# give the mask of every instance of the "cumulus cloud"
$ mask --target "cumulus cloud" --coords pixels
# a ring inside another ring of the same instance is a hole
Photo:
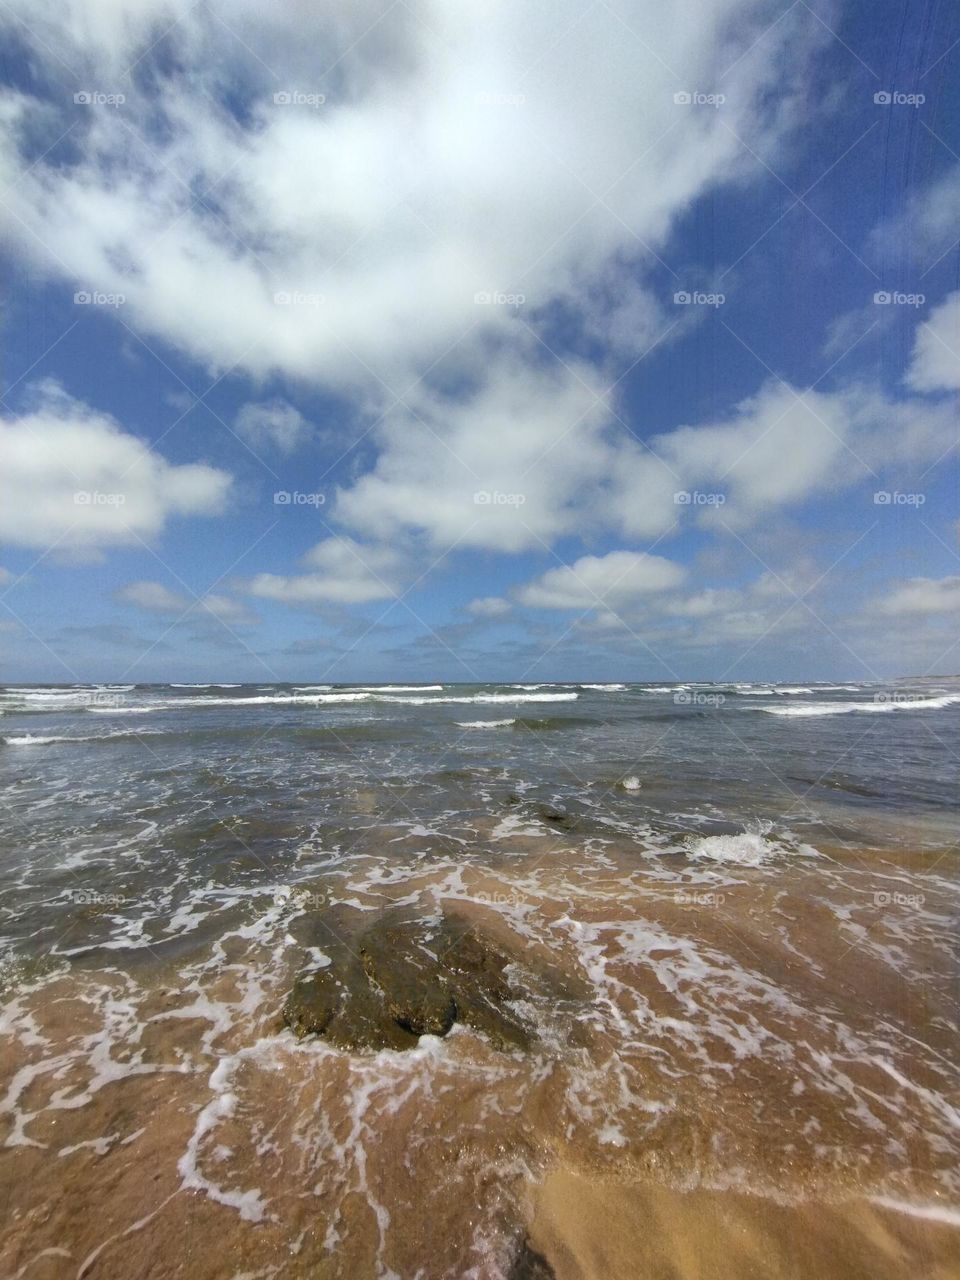
[[[242,603],[222,594],[212,593],[196,598],[174,591],[155,581],[141,580],[126,585],[116,593],[117,599],[146,611],[180,617],[189,615],[216,619],[228,626],[249,624],[256,621],[256,616]]]
[[[918,577],[897,585],[889,594],[878,601],[876,607],[878,612],[889,615],[933,615],[960,612],[960,575],[937,579]]]
[[[557,609],[590,609],[605,604],[613,608],[648,593],[662,591],[679,583],[686,574],[682,567],[664,558],[643,552],[615,551],[601,557],[585,555],[570,565],[549,570],[538,579],[517,590],[517,598],[520,603],[536,608]]]
[[[917,390],[924,392],[960,389],[960,291],[955,291],[931,312],[926,322],[921,325],[916,336],[911,365],[908,374],[908,383]]]
[[[0,474],[0,536],[14,544],[46,548],[59,539],[76,548],[129,544],[158,535],[171,517],[189,515],[211,516],[222,512],[231,479],[226,472],[204,464],[172,465],[140,439],[126,432],[109,416],[67,396],[56,384],[46,383],[37,387],[35,408],[18,417],[0,420],[0,452],[4,458]]]
[[[357,604],[393,597],[399,593],[398,578],[401,562],[400,554],[389,548],[362,545],[351,538],[332,537],[319,543],[303,557],[302,562],[308,573],[286,577],[269,573],[258,574],[246,583],[246,589],[252,595],[293,605],[308,606],[328,604]]]
[[[300,412],[287,401],[278,398],[267,402],[250,402],[243,405],[237,413],[234,425],[237,433],[255,449],[272,446],[284,454],[291,453],[309,438],[311,430],[310,425]]]
[[[781,15],[772,0],[678,0],[667,23],[654,0],[623,0],[586,11],[581,0],[511,4],[501,0],[419,0],[387,9],[374,3],[258,8],[245,0],[227,0],[214,16],[205,6],[126,0],[10,0],[0,20],[33,46],[35,61],[54,82],[66,63],[88,79],[87,93],[125,93],[122,110],[72,103],[60,87],[46,100],[9,90],[0,101],[6,139],[0,161],[7,196],[3,232],[44,268],[80,287],[122,292],[133,321],[213,367],[285,372],[348,387],[403,389],[453,343],[468,364],[488,338],[517,338],[515,308],[497,301],[502,294],[521,295],[528,310],[603,289],[613,263],[649,262],[679,214],[710,186],[748,175],[754,162],[734,135],[747,136],[755,153],[768,153],[797,117],[807,58],[827,37],[801,6]],[[617,310],[611,334],[619,348],[640,351],[657,309],[637,290]],[[676,92],[722,81],[727,100],[723,114],[677,105]],[[145,97],[124,70],[141,55],[140,78],[164,89]],[[69,123],[74,155],[42,156]],[[163,33],[163,60],[149,46]]]

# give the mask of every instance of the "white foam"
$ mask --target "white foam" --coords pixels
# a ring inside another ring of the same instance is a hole
[[[891,1197],[874,1195],[870,1197],[871,1201],[879,1206],[890,1210],[926,1220],[935,1221],[954,1227],[960,1227],[960,1210],[946,1206],[935,1204],[920,1205],[902,1201]]]
[[[592,684],[582,683],[579,687],[583,689],[598,691],[623,691],[628,687],[622,683]]]
[[[688,842],[687,851],[691,859],[750,867],[762,866],[774,858],[787,853],[792,853],[807,857],[819,857],[814,847],[804,844],[792,845],[771,837],[765,832],[754,831],[730,835],[717,835],[696,837]]]
[[[9,746],[36,746],[60,743],[106,741],[119,738],[130,737],[138,737],[160,734],[160,730],[117,730],[105,734],[83,735],[32,735],[10,736],[0,739],[4,743]]]
[[[507,719],[474,721],[466,722],[456,722],[458,726],[467,729],[486,729],[503,728],[512,726],[517,722],[512,717]]]
[[[641,785],[639,777],[632,775],[621,779],[620,786],[627,791],[634,791],[639,790]]]
[[[211,696],[192,698],[159,699],[140,706],[112,707],[91,706],[87,709],[95,713],[111,715],[142,714],[168,710],[201,710],[222,707],[236,709],[252,706],[316,706],[345,704],[357,702],[376,702],[415,706],[441,704],[498,704],[539,703],[577,700],[577,692],[547,693],[483,693],[471,695],[443,695],[435,697],[408,696],[357,690],[353,691],[309,694],[274,694],[235,698]]]
[[[757,709],[769,714],[785,717],[814,717],[830,715],[860,713],[884,713],[896,711],[939,710],[960,702],[960,695],[953,694],[930,698],[916,697],[895,700],[891,697],[865,702],[844,701],[840,702],[822,702],[778,707],[766,706]]]
[[[350,686],[353,690],[362,692],[375,693],[396,693],[409,692],[418,693],[443,691],[444,686],[439,684],[431,685],[399,685],[384,684],[386,685]]]
[[[541,703],[576,700],[578,696],[577,692],[518,693],[489,693],[459,696],[447,695],[436,698],[394,697],[383,697],[382,701],[415,705],[450,703],[457,704],[494,704]]]

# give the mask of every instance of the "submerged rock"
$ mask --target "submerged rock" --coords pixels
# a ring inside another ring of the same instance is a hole
[[[327,969],[299,976],[284,1005],[283,1014],[284,1021],[299,1038],[309,1034],[320,1034],[326,1030],[338,1009],[340,1001],[340,985]]]
[[[485,1034],[498,1047],[529,1048],[530,1033],[519,1018],[505,1005],[515,996],[504,971],[512,959],[466,919],[444,916],[438,921],[411,920],[391,911],[359,936],[353,949],[344,943],[334,955],[330,967],[298,976],[283,1008],[283,1020],[299,1037],[318,1034],[342,1048],[408,1048],[423,1034],[445,1036],[457,1020]]]
[[[541,803],[536,806],[537,815],[544,820],[565,830],[570,830],[576,827],[578,821],[576,817],[560,807],[551,804]]]
[[[525,1238],[522,1242],[519,1250],[509,1272],[509,1280],[556,1280],[555,1273],[546,1258],[532,1247],[529,1240]]]

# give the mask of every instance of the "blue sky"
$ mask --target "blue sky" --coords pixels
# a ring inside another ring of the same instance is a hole
[[[1,193],[4,385],[0,411],[0,632],[5,680],[187,680],[865,678],[960,671],[956,394],[960,386],[960,14],[922,3],[678,3],[634,2],[335,4],[265,13],[244,0],[192,7],[181,0],[12,0],[3,10]]]

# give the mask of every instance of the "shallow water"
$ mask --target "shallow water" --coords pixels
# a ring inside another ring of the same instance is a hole
[[[603,1257],[598,1241],[561,1239],[540,1192],[562,1175],[613,1186],[639,1213],[658,1194],[750,1194],[787,1208],[815,1204],[912,1208],[913,1241],[888,1246],[891,1275],[924,1273],[910,1247],[949,1259],[958,1212],[956,753],[960,740],[960,692],[945,680],[896,686],[177,686],[9,689],[0,696],[0,785],[4,798],[2,1191],[8,1207],[2,1274],[120,1276],[137,1274],[454,1277],[534,1274],[531,1248],[562,1276],[569,1257]],[[531,1049],[509,1051],[462,1024],[407,1051],[345,1052],[314,1036],[298,1042],[280,1019],[285,995],[304,968],[324,968],[387,911],[425,920],[452,918],[510,955],[511,1013],[530,1031]],[[648,1274],[695,1274],[665,1252]]]

